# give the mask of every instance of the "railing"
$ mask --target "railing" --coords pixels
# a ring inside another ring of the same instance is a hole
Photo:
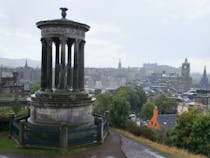
[[[97,142],[97,138],[98,132],[97,127],[96,125],[92,125],[90,126],[86,126],[74,129],[69,128],[68,131],[68,145],[71,146],[86,144],[94,142]]]
[[[27,145],[43,146],[48,147],[59,147],[59,129],[57,128],[48,128],[29,126],[26,125],[24,129],[24,141],[23,143]]]
[[[63,124],[59,126],[53,126],[55,127],[47,126],[40,126],[28,123],[27,120],[29,116],[25,116],[16,118],[12,117],[11,119],[10,126],[10,136],[14,138],[16,140],[22,145],[28,146],[43,147],[64,147],[81,145],[98,142],[103,143],[104,140],[108,133],[108,129],[109,123],[107,116],[109,115],[102,116],[97,114],[93,114],[96,123],[92,125],[86,125],[75,128],[68,127],[67,125]]]

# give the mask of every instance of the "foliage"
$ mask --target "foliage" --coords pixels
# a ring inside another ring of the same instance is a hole
[[[171,141],[172,145],[174,145],[178,147],[184,148],[190,151],[195,153],[204,154],[210,157],[210,114],[208,114],[204,115],[199,113],[194,110],[190,110],[190,111],[179,116],[177,120],[177,124],[173,130],[170,136]]]
[[[136,125],[136,123],[130,120],[129,120],[126,125],[126,130],[137,136],[141,136],[144,137],[153,141],[157,141],[158,140],[158,136],[155,131],[152,130],[152,129],[145,126],[140,126]]]
[[[15,96],[11,93],[1,93],[0,96],[0,98],[6,99],[4,98],[11,98]]]
[[[147,97],[145,92],[142,87],[137,86],[136,88],[135,86],[135,90],[137,95],[139,99],[139,104],[140,110],[141,108],[143,105],[143,104],[147,102]]]
[[[5,107],[0,107],[0,131],[4,131],[9,129],[9,125],[10,119],[11,114],[14,114],[13,108],[10,106],[3,106]],[[24,108],[23,108],[15,115],[20,116],[22,116],[27,114],[28,113],[28,109]]]
[[[113,100],[111,105],[110,114],[110,122],[113,126],[123,128],[125,127],[126,123],[128,120],[128,116],[130,112],[130,105],[126,99],[127,98],[124,98],[118,94],[113,97]]]
[[[134,112],[139,113],[140,110],[143,104],[144,103],[145,103],[147,99],[146,95],[144,91],[141,87],[136,87],[133,89],[129,86],[123,86],[125,87],[121,87],[117,89],[116,94],[117,95],[119,95],[126,99],[129,103],[131,107],[131,111]]]
[[[22,108],[18,100],[16,99],[12,104],[11,106],[14,113],[17,114],[19,111],[20,113],[21,108]]]
[[[36,85],[35,83],[30,92],[30,94],[33,94],[40,89],[41,86],[40,83],[36,83]]]
[[[155,104],[151,102],[148,102],[144,104],[141,110],[141,112],[140,117],[145,120],[150,120],[152,118],[153,114],[153,109],[155,108]]]
[[[94,103],[94,112],[102,114],[106,111],[109,110],[112,102],[112,94],[111,94],[107,92],[106,93],[100,94],[96,96],[96,101]]]
[[[158,108],[159,113],[161,114],[172,113],[176,112],[177,111],[172,108],[177,105],[177,103],[174,99],[168,98],[169,97],[165,94],[162,94],[158,96],[154,102],[155,104]]]

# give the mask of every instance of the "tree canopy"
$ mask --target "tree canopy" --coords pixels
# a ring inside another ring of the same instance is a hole
[[[174,100],[170,98],[165,94],[162,94],[160,95],[156,98],[154,102],[155,104],[158,108],[159,113],[161,114],[172,113],[176,112],[176,108],[177,102]]]
[[[105,111],[110,110],[111,105],[112,101],[112,94],[105,92],[107,93],[103,93],[96,96],[96,101],[94,103],[94,112],[101,114],[103,114]]]
[[[40,83],[36,83],[36,85],[35,83],[30,92],[30,94],[33,94],[40,89]]]
[[[141,110],[140,118],[141,118],[145,120],[150,120],[152,118],[153,114],[153,109],[155,108],[155,104],[151,102],[148,102],[144,104]]]
[[[210,113],[209,113],[205,115],[201,114],[194,110],[190,110],[189,112],[186,112],[180,115],[177,120],[177,123],[170,136],[172,144],[178,147],[180,147],[188,150],[195,153],[200,154],[204,154],[210,157]]]
[[[118,88],[116,92],[116,95],[120,95],[122,98],[126,98],[126,99],[129,103],[131,107],[131,111],[134,112],[139,113],[139,112],[141,109],[142,105],[146,102],[147,98],[145,93],[143,89],[141,87],[137,87],[133,88],[129,86],[125,86]]]
[[[126,99],[119,95],[115,95],[113,98],[113,99],[110,111],[110,118],[111,124],[115,126],[116,127],[124,128],[125,127],[128,120],[128,116],[130,112],[130,105]]]

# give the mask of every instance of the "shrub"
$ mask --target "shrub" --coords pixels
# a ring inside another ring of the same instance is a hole
[[[145,138],[149,139],[153,141],[159,141],[159,137],[155,130],[152,129],[147,127],[148,126],[137,126],[135,122],[131,121],[128,121],[126,125],[126,130],[137,136],[141,136]]]

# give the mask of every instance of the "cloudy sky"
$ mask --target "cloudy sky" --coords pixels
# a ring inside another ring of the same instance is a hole
[[[86,58],[85,65],[89,67],[116,67],[120,57],[124,67],[140,67],[145,63],[154,63],[171,65],[176,67],[180,66],[183,61],[187,57],[191,64],[191,72],[202,72],[205,64],[210,73],[210,0],[32,0],[0,0],[0,57],[13,58],[27,58],[39,60],[41,55],[40,34],[40,30],[36,28],[35,23],[40,20],[55,19],[60,18],[60,12],[59,8],[62,6],[69,8],[67,18],[87,24],[91,26],[90,30],[87,34],[86,39],[87,43],[85,48]]]

